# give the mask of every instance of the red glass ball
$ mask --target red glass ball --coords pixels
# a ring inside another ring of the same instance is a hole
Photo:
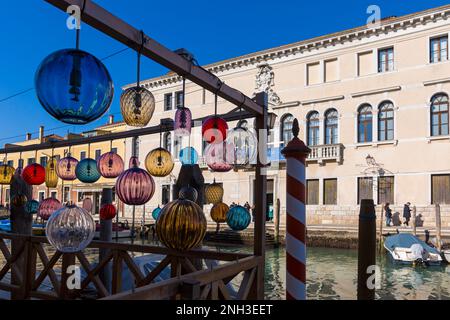
[[[35,163],[28,165],[22,172],[22,177],[25,182],[30,185],[40,185],[44,183],[45,181],[45,168],[39,164]]]
[[[204,121],[202,128],[202,133],[203,139],[208,143],[219,143],[225,140],[228,128],[227,122],[223,119],[217,116],[213,116]]]
[[[113,219],[116,215],[117,211],[115,206],[111,204],[106,204],[102,206],[100,210],[100,219],[103,220],[109,220]]]

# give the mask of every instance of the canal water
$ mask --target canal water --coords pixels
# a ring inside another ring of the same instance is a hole
[[[307,252],[307,298],[311,300],[347,300],[356,299],[357,275],[357,250],[326,248],[318,248],[310,247]],[[377,256],[377,265],[379,266],[381,275],[378,283],[379,287],[376,291],[376,298],[386,300],[398,299],[417,300],[440,299],[450,299],[450,264],[437,267],[412,267],[396,265],[384,254]],[[266,250],[265,289],[266,299],[285,299],[285,248],[278,248]],[[233,252],[251,252],[251,249],[235,248],[221,248],[219,250]]]

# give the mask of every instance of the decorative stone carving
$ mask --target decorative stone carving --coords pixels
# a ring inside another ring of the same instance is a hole
[[[274,86],[274,73],[271,66],[267,64],[262,64],[258,66],[258,72],[256,76],[255,87],[255,91],[254,96],[260,92],[266,92],[268,95],[269,103],[274,105],[278,105],[282,104],[281,100],[277,94],[274,91],[272,87]]]

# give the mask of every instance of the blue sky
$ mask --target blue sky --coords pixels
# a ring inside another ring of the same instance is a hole
[[[393,0],[377,1],[356,0],[322,1],[280,0],[276,1],[256,0],[229,0],[220,2],[208,0],[171,1],[127,0],[97,0],[96,2],[137,28],[143,29],[150,36],[173,50],[183,47],[194,53],[199,63],[206,64],[244,54],[366,24],[367,16],[366,10],[369,5],[375,4],[380,6],[383,17],[394,15],[398,16],[447,4],[449,0]],[[75,34],[66,28],[66,15],[42,0],[26,0],[22,1],[3,1],[0,16],[2,50],[0,50],[0,100],[33,87],[34,73],[41,60],[50,53],[59,49],[74,46]],[[33,90],[0,103],[1,116],[0,133],[0,144],[22,140],[27,132],[36,133],[40,125],[45,125],[48,132],[64,135],[69,131],[80,132],[105,123],[107,116],[85,126],[68,126],[54,119],[42,109]],[[120,118],[119,100],[122,86],[135,81],[136,52],[128,50],[104,61],[113,78],[116,92],[110,112]],[[84,25],[81,36],[81,48],[101,59],[125,47],[118,43],[88,26]],[[145,58],[142,64],[142,79],[148,78],[167,73],[166,69]]]

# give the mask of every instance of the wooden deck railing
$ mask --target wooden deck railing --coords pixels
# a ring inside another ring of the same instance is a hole
[[[2,254],[0,261],[0,290],[10,292],[13,299],[75,299],[83,297],[82,292],[91,284],[95,287],[95,298],[114,299],[239,299],[255,298],[251,294],[258,265],[263,263],[262,258],[240,253],[229,253],[201,250],[193,250],[186,252],[179,252],[156,246],[93,241],[87,249],[108,249],[108,253],[95,265],[89,261],[85,252],[69,253],[54,252],[50,253],[45,248],[48,239],[40,237],[0,233],[0,250]],[[158,254],[164,257],[148,274],[144,274],[130,254]],[[83,269],[86,275],[81,282],[81,288],[74,290],[67,285],[68,277],[72,274],[67,270],[71,265],[76,265]],[[124,264],[128,267],[134,282],[135,290],[122,292],[122,274]],[[111,284],[104,283],[100,278],[101,271],[111,264]],[[237,292],[226,286],[238,275],[243,273],[243,279]],[[172,278],[154,283],[155,279],[166,267],[170,267]],[[39,288],[47,276],[52,287],[52,291],[45,291]],[[226,262],[213,267],[205,262],[212,260]],[[9,248],[8,243],[15,241],[15,251]],[[12,281],[7,280],[6,274],[11,274]]]

